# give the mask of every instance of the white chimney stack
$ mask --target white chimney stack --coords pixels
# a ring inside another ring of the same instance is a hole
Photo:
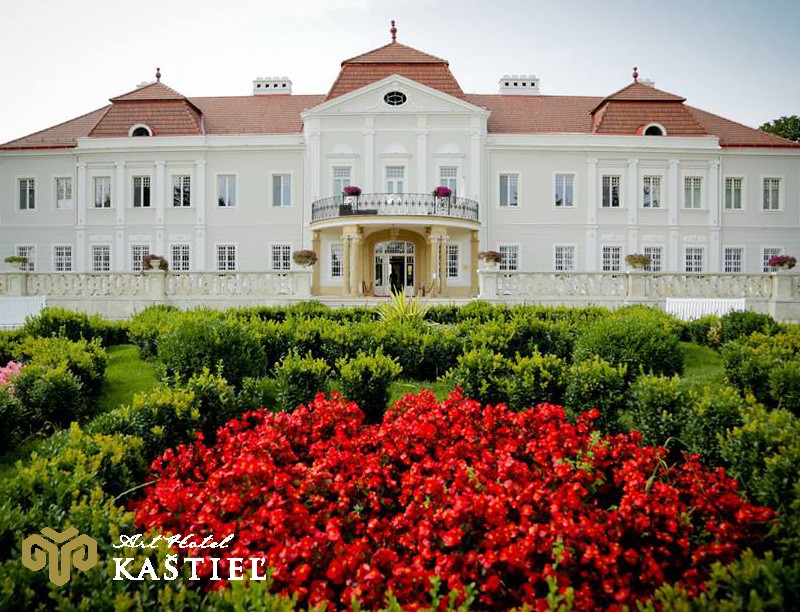
[[[539,79],[534,75],[504,75],[499,82],[500,87],[499,92],[503,95],[537,95],[540,93],[539,88]]]
[[[291,94],[292,81],[287,78],[289,77],[259,77],[253,80],[253,95]]]

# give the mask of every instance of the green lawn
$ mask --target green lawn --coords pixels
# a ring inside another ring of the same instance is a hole
[[[685,367],[682,379],[689,385],[693,387],[700,387],[706,385],[716,385],[724,383],[724,372],[722,358],[718,352],[708,347],[701,346],[693,343],[682,342],[681,346],[684,352]]]
[[[104,382],[98,402],[97,412],[102,413],[113,409],[121,405],[129,404],[135,394],[140,392],[147,391],[154,387],[157,381],[152,363],[140,359],[136,347],[130,344],[108,347],[108,363]]]

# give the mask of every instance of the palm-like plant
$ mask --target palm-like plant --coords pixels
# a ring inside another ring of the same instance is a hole
[[[404,292],[401,290],[392,292],[390,301],[383,304],[379,307],[378,312],[379,318],[383,321],[422,321],[429,307],[422,305],[418,297],[407,298]]]

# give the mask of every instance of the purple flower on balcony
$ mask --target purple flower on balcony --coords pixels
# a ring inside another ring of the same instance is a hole
[[[784,255],[777,255],[770,258],[767,262],[768,266],[777,268],[786,269],[790,269],[794,268],[797,262],[796,258],[792,256]]]
[[[445,186],[438,186],[433,190],[433,195],[439,197],[451,197],[452,191],[449,187]]]
[[[346,196],[359,196],[362,191],[360,187],[353,185],[348,185],[343,188],[343,194]]]

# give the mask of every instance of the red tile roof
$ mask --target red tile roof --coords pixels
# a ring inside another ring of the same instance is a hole
[[[741,124],[690,106],[686,106],[709,133],[719,137],[721,147],[761,147],[800,148],[800,142],[796,142],[759,130]]]
[[[261,95],[244,97],[212,97],[192,98],[191,100],[203,113],[205,128],[207,134],[301,134],[303,127],[301,112],[324,102],[324,95]]]
[[[641,134],[643,127],[650,123],[659,123],[665,128],[667,135],[676,136],[700,136],[708,134],[707,130],[699,123],[689,109],[683,103],[667,102],[646,102],[626,101],[622,102],[612,101],[604,104],[593,116],[593,132],[605,134]]]
[[[132,101],[172,100],[186,100],[185,96],[160,82],[160,80],[141,87],[140,87],[129,92],[113,98],[111,98],[111,102]]]
[[[72,148],[76,146],[76,139],[87,135],[97,123],[100,118],[106,113],[110,106],[106,106],[76,118],[46,129],[0,145],[1,150],[53,148]]]
[[[342,62],[341,69],[326,98],[329,100],[358,89],[392,75],[397,74],[455,97],[463,98],[464,94],[449,68],[449,63],[445,60],[425,53],[397,42],[392,42],[382,47]]]
[[[591,131],[591,117],[590,112],[600,99],[595,97],[557,96],[534,95],[530,96],[509,95],[465,94],[466,101],[489,110],[488,129],[489,133],[587,133]]]
[[[204,133],[201,113],[187,99],[182,100],[164,100],[133,102],[114,102],[108,110],[89,133],[90,137],[127,137],[133,125],[141,123],[151,128],[154,136],[165,135],[198,135]]]

